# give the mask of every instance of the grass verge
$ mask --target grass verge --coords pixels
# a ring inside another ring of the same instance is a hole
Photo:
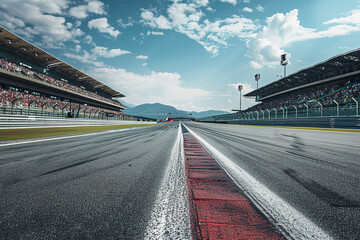
[[[97,126],[89,126],[67,127],[60,127],[38,128],[34,128],[12,129],[0,129],[0,140],[12,140],[43,137],[53,136],[73,134],[81,134],[86,133],[103,131],[137,127],[151,126],[155,124],[130,124],[128,125],[119,125]]]

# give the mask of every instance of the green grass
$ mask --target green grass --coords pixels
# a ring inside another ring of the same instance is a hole
[[[103,131],[129,128],[138,127],[151,126],[155,124],[130,124],[128,125],[119,125],[97,126],[91,126],[69,127],[59,127],[39,128],[35,128],[13,129],[0,129],[0,140],[11,140],[22,139],[33,138],[53,136],[73,134],[81,134],[86,133]]]

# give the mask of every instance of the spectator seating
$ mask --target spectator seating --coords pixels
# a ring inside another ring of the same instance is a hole
[[[117,105],[122,105],[117,101],[115,101],[108,98],[106,98],[95,93],[81,88],[73,85],[67,82],[62,80],[58,80],[52,77],[32,70],[24,66],[21,66],[14,63],[3,58],[0,58],[0,67],[5,70],[12,72],[18,73],[35,79],[40,80],[53,85],[69,90],[86,95],[87,96],[102,100],[108,102],[110,102]]]

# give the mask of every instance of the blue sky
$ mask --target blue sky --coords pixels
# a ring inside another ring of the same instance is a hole
[[[287,70],[288,74],[292,73],[333,56],[359,47],[360,31],[360,2],[355,0],[338,1],[334,0],[195,0],[150,1],[146,0],[109,1],[91,0],[71,1],[65,0],[2,0],[0,7],[0,21],[3,26],[61,59],[80,69],[126,95],[123,100],[136,105],[156,102],[172,105],[183,110],[199,111],[212,109],[227,110],[238,108],[239,96],[237,84],[244,84],[243,94],[256,88],[254,74],[261,73],[259,87],[281,78],[283,70],[279,63],[281,53],[288,53],[289,63]],[[243,100],[243,108],[254,104],[253,100]]]

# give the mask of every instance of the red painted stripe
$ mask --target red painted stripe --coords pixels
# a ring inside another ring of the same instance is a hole
[[[241,190],[236,185],[217,162],[195,138],[189,133],[184,133],[184,148],[187,183],[193,239],[272,239],[276,240],[281,239],[285,239],[262,213],[255,207]]]

